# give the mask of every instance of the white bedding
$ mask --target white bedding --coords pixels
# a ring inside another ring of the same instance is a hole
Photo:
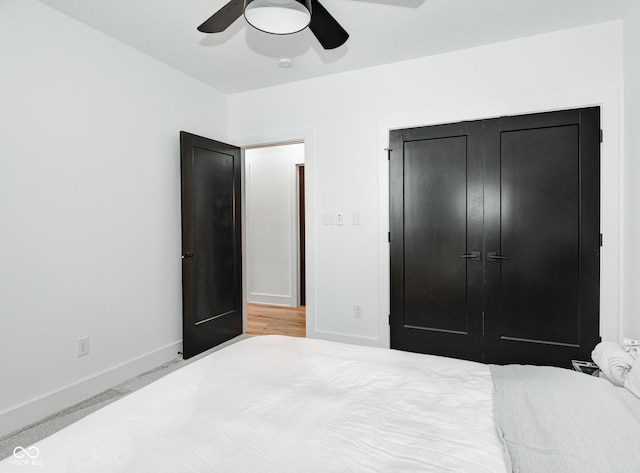
[[[504,441],[513,472],[526,473],[558,472],[565,473],[640,473],[640,400],[624,388],[615,386],[608,380],[560,368],[541,366],[509,365],[504,366],[490,365],[494,387],[494,421]]]
[[[34,445],[40,450],[35,466],[11,457],[0,462],[0,472],[126,472],[131,473],[222,472],[236,473],[431,472],[506,472],[501,445],[492,416],[492,379],[486,365],[453,359],[315,340],[273,336],[246,339],[205,357],[109,405]]]

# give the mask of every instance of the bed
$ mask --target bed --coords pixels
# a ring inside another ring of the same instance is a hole
[[[563,369],[520,366],[490,366],[462,360],[317,340],[277,336],[247,338],[207,356],[107,406],[34,445],[38,450],[38,462],[20,461],[13,457],[0,461],[0,472],[163,472],[304,473],[351,472],[523,472],[640,473],[640,398],[602,379]]]

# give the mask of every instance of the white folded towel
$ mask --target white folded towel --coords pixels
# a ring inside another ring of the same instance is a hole
[[[624,386],[625,381],[634,361],[633,357],[626,352],[621,346],[614,342],[605,341],[597,344],[591,355],[593,360],[598,366],[603,374],[614,384],[620,386]]]

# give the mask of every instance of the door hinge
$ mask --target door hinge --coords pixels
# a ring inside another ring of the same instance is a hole
[[[600,143],[603,143],[603,131],[604,130],[600,129]]]
[[[388,233],[388,241],[390,244],[391,240],[391,235],[389,231]]]
[[[392,151],[394,151],[390,148],[385,148],[385,151],[387,151],[387,156],[388,160],[390,160],[391,152]]]
[[[391,325],[391,314],[389,314],[388,321],[389,325]]]
[[[601,232],[599,238],[599,244],[601,248],[603,245],[603,235]]]
[[[485,331],[485,313],[483,310],[482,315],[482,338],[484,341]]]

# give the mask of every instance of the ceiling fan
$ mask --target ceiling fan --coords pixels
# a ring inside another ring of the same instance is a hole
[[[252,27],[271,34],[292,34],[302,30],[308,26],[324,49],[334,49],[345,43],[349,36],[345,30],[318,0],[231,0],[197,28],[200,31],[206,33],[218,33],[224,31],[244,13],[245,18]]]

